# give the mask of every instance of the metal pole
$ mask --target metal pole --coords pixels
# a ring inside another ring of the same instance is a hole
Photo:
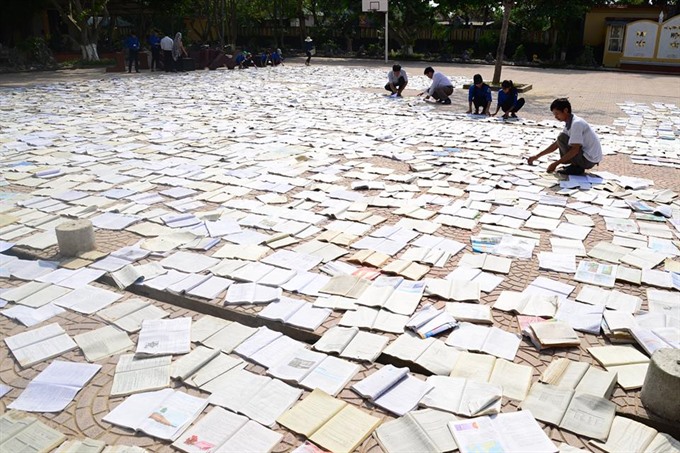
[[[388,15],[388,11],[385,11],[385,61],[387,64],[388,60]]]

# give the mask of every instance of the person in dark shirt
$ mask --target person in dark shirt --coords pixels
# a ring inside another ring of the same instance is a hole
[[[467,112],[468,114],[472,113],[472,108],[473,102],[475,107],[475,114],[480,114],[479,110],[482,109],[482,115],[490,115],[490,107],[492,100],[491,88],[483,82],[483,77],[479,74],[475,74],[473,78],[473,85],[470,86],[468,98],[469,102],[469,108]]]
[[[305,62],[305,65],[309,66],[314,48],[314,44],[312,39],[310,36],[306,36],[304,48],[305,52],[307,58]]]
[[[160,42],[161,40],[156,31],[154,29],[148,39],[148,43],[150,47],[152,56],[150,68],[153,73],[157,67],[160,55],[160,49],[161,51]]]
[[[134,32],[131,32],[129,36],[126,41],[126,47],[128,48],[129,54],[128,53],[129,68],[128,73],[131,73],[133,63],[134,61],[135,71],[139,74],[139,56],[140,42],[138,38]]]
[[[513,80],[504,80],[501,85],[501,89],[498,93],[498,102],[496,111],[492,114],[495,116],[502,108],[504,114],[501,118],[506,119],[510,116],[517,119],[516,111],[517,112],[524,106],[525,102],[524,98],[518,98],[518,92],[512,81]]]

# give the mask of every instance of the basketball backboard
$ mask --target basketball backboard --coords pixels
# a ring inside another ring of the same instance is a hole
[[[362,12],[388,12],[388,0],[362,0]]]

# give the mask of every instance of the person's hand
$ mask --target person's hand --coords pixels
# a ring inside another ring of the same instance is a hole
[[[532,156],[528,158],[527,161],[529,165],[533,165],[534,161],[536,160],[536,156]]]
[[[546,171],[549,173],[553,173],[556,169],[558,165],[558,162],[553,162],[548,166]]]
[[[472,111],[470,108],[467,112],[466,110],[466,114],[471,114],[472,112]]]
[[[430,95],[426,95],[428,96],[424,96],[426,97],[423,99],[428,100],[430,99]]]

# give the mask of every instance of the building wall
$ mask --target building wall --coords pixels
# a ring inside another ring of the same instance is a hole
[[[659,14],[663,9],[659,7],[600,7],[594,8],[586,14],[584,29],[583,44],[589,46],[599,46],[604,45],[607,31],[606,20],[613,18],[625,20],[650,19],[655,21],[658,20]]]

